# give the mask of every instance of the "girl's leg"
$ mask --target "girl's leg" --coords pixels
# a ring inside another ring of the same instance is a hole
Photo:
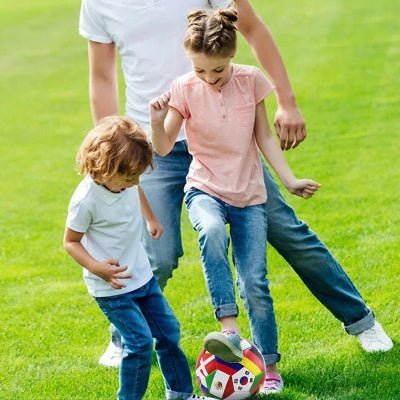
[[[215,315],[219,319],[226,317],[233,317],[237,316],[238,311],[235,299],[233,281],[228,258],[228,254],[229,238],[225,228],[226,218],[225,204],[217,199],[197,189],[191,189],[187,194],[185,199],[187,206],[189,217],[194,228],[199,234],[199,244],[202,264],[207,285],[215,311]]]
[[[275,368],[274,364],[279,361],[277,329],[272,299],[269,288],[269,283],[266,277],[267,272],[266,263],[266,234],[267,230],[266,221],[266,205],[258,205],[242,208],[230,207],[228,213],[230,223],[234,262],[238,273],[239,292],[249,316],[253,340],[264,356],[265,362],[273,371]]]
[[[242,357],[236,319],[238,311],[235,299],[233,282],[228,257],[229,238],[225,228],[226,220],[226,207],[225,203],[197,189],[191,189],[187,194],[185,200],[187,205],[189,216],[193,226],[199,232],[199,243],[204,274],[215,312],[216,318],[221,321],[222,328],[229,330],[224,334],[214,332],[206,336],[204,345],[207,350],[226,361],[239,361]]]

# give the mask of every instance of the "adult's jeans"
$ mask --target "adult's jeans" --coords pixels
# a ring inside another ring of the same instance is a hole
[[[179,345],[180,335],[179,323],[162,293],[154,276],[148,283],[136,290],[125,294],[108,297],[99,297],[95,298],[100,308],[109,320],[122,334],[123,356],[120,369],[120,385],[118,393],[118,400],[139,400],[143,398],[148,384],[152,361],[153,339],[158,360],[164,379],[167,400],[178,399],[187,399],[193,391],[189,366],[186,358]]]
[[[220,199],[192,187],[187,193],[185,199],[190,219],[194,228],[199,233],[199,244],[204,274],[217,319],[238,315],[235,299],[235,292],[228,257],[229,238],[225,225],[229,224],[233,258],[238,277],[239,290],[249,317],[253,340],[263,355],[266,365],[275,364],[280,358],[277,347],[277,330],[272,300],[269,289],[269,283],[266,277],[267,270],[266,266],[267,212],[265,204],[248,206],[243,208],[233,206],[224,202]]]
[[[349,334],[356,335],[373,326],[374,322],[374,316],[372,312],[366,305],[362,297],[348,276],[323,243],[307,224],[298,219],[293,209],[287,204],[271,174],[263,163],[263,173],[268,195],[267,205],[268,213],[268,241],[291,266],[313,294],[335,317],[341,321]]]

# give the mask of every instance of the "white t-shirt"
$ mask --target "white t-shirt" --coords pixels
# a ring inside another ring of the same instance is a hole
[[[113,193],[102,186],[95,183],[90,177],[85,177],[76,189],[70,201],[66,225],[74,231],[84,233],[81,243],[91,256],[98,261],[114,258],[119,261],[120,266],[128,266],[127,272],[131,274],[132,278],[123,280],[126,287],[122,289],[114,289],[106,282],[84,268],[83,274],[89,293],[96,297],[104,297],[127,293],[139,288],[148,282],[153,275],[148,259],[141,241],[142,229],[142,217],[137,186],[125,190],[119,193]]]
[[[195,9],[214,8],[224,8],[230,4],[232,0],[86,0],[82,0],[79,28],[80,35],[91,41],[103,43],[115,43],[121,58],[123,72],[126,84],[126,114],[132,118],[146,131],[150,133],[150,129],[148,105],[151,100],[169,90],[173,80],[191,70],[191,64],[184,51],[183,44],[184,35],[187,28],[187,16],[188,12]],[[183,129],[179,135],[178,140],[184,139]]]

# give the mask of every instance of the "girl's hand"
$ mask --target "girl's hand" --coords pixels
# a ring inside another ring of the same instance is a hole
[[[97,263],[89,270],[93,273],[105,281],[111,286],[116,289],[121,289],[127,286],[118,279],[128,279],[132,277],[132,275],[124,272],[129,267],[125,266],[119,266],[119,262],[114,259],[108,259]]]
[[[169,106],[168,106],[171,96],[171,92],[167,92],[162,95],[158,97],[151,101],[149,105],[150,111],[151,123],[154,124],[163,124],[165,119],[168,112]]]
[[[160,224],[158,220],[150,220],[152,221],[147,221],[147,229],[149,233],[149,234],[152,238],[152,239],[156,240],[160,238],[164,231],[164,229],[162,225]]]
[[[291,193],[304,198],[305,199],[312,197],[321,186],[320,184],[310,179],[295,179],[292,184],[288,185],[287,188]]]

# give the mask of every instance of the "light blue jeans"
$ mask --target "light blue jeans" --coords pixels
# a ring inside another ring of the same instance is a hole
[[[120,370],[120,385],[118,393],[118,400],[138,400],[142,399],[147,388],[152,362],[153,337],[158,360],[164,379],[167,400],[178,399],[187,399],[192,393],[193,389],[191,379],[191,374],[187,360],[179,345],[180,335],[180,327],[154,276],[148,283],[136,290],[125,294],[108,297],[101,297],[95,298],[100,308],[109,320],[122,334],[123,354]]]
[[[268,228],[268,241],[292,267],[313,294],[337,319],[341,321],[349,334],[355,335],[373,326],[374,318],[372,311],[368,308],[360,294],[340,265],[335,259],[324,244],[305,222],[299,220],[294,211],[286,202],[272,176],[263,163],[264,179],[268,194],[267,208]],[[162,289],[178,265],[178,259],[183,254],[181,240],[180,219],[184,194],[183,189],[191,160],[185,140],[176,143],[171,153],[165,157],[155,156],[155,169],[152,173],[142,175],[141,184],[154,211],[164,226],[165,231],[161,239],[156,241],[151,239],[147,232],[143,232],[143,241],[154,272]]]
[[[281,358],[278,353],[277,330],[272,298],[270,295],[266,264],[267,214],[266,204],[256,205],[241,208],[230,205],[217,198],[192,187],[187,193],[185,199],[190,219],[194,228],[199,234],[199,244],[204,272],[208,288],[217,319],[224,317],[238,315],[233,281],[228,258],[229,236],[232,241],[232,253],[239,283],[239,292],[248,314],[254,342],[263,355],[266,365],[274,364]],[[230,237],[226,230],[225,224],[229,224]]]

